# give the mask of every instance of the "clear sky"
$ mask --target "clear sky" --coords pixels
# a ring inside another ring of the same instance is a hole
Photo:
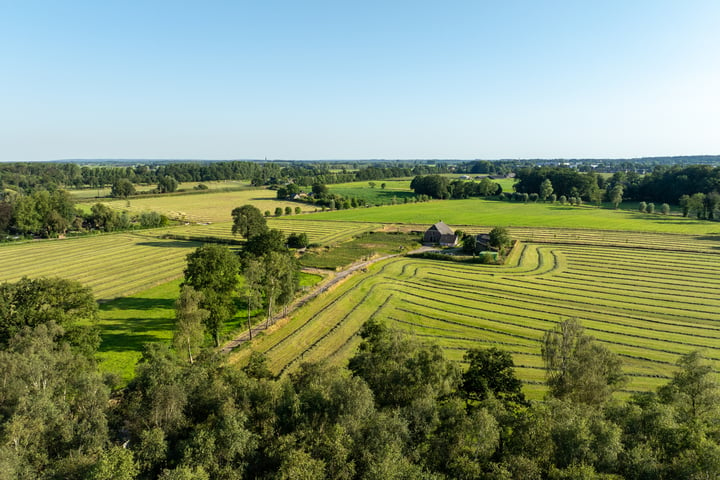
[[[720,0],[427,1],[359,0],[304,1],[0,0],[0,160],[46,160],[70,158],[216,159],[519,158],[634,157],[664,155],[720,154]]]

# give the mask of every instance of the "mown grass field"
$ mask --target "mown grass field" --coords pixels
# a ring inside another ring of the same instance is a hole
[[[285,327],[253,343],[252,348],[267,353],[272,369],[277,373],[292,371],[300,362],[326,359],[343,364],[359,341],[356,333],[366,319],[376,317],[419,338],[442,345],[450,359],[460,362],[467,348],[496,346],[512,352],[527,393],[531,398],[541,398],[545,390],[540,344],[544,332],[565,318],[576,317],[581,320],[589,334],[622,357],[629,380],[623,392],[647,391],[667,382],[679,355],[701,348],[717,369],[720,365],[720,252],[710,244],[694,245],[691,237],[685,239],[698,252],[667,252],[662,235],[650,235],[642,248],[597,245],[545,244],[528,243],[521,246],[515,262],[504,266],[466,265],[437,261],[403,258],[388,260],[373,266],[368,273],[358,273],[341,286],[296,313]],[[241,362],[248,353],[248,348],[235,354],[235,360]],[[600,244],[607,239],[607,232],[597,232]]]
[[[196,182],[181,182],[178,186],[178,193],[188,192],[192,193],[196,193],[195,188],[201,183],[208,187],[206,191],[237,190],[251,187],[249,182],[235,181],[228,181]],[[103,187],[99,188],[94,188],[72,189],[68,191],[77,202],[95,202],[99,200],[108,200],[102,197],[110,197],[111,193],[111,187]],[[149,193],[157,188],[156,184],[141,185],[135,184],[136,191],[142,193]]]
[[[381,228],[382,224],[378,223],[313,221],[312,218],[297,222],[297,215],[282,217],[272,217],[267,219],[268,228],[279,229],[287,235],[291,233],[307,233],[310,242],[325,245],[346,241],[359,234]],[[158,229],[156,234],[184,235],[190,237],[210,237],[224,239],[243,240],[241,236],[232,234],[232,221],[207,224],[192,224]]]
[[[78,281],[92,288],[96,298],[101,301],[130,295],[170,281],[180,277],[186,265],[186,255],[199,246],[198,242],[159,239],[148,230],[141,233],[120,233],[54,240],[46,240],[0,245],[0,282],[13,282],[25,276],[33,278],[58,276]]]
[[[720,223],[680,217],[676,215],[668,216],[657,214],[642,214],[633,210],[617,210],[592,206],[571,207],[557,204],[529,203],[476,199],[465,200],[437,200],[424,203],[418,203],[317,213],[312,215],[312,220],[332,220],[389,223],[401,223],[430,225],[440,220],[451,225],[485,225],[515,227],[544,227],[659,232],[703,235],[708,234],[720,234]],[[311,216],[302,216],[297,219],[305,219]]]
[[[179,219],[190,222],[226,222],[232,220],[231,213],[234,208],[247,204],[252,204],[263,212],[268,211],[273,213],[278,206],[284,210],[288,206],[294,209],[299,206],[305,212],[315,211],[315,206],[298,202],[282,201],[277,200],[275,191],[262,188],[234,191],[220,191],[200,194],[172,195],[144,197],[131,197],[126,200],[109,200],[101,202],[117,210],[126,210],[136,214],[145,211],[156,211],[174,219]]]

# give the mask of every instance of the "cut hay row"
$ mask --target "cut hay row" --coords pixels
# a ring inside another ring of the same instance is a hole
[[[184,242],[158,239],[151,235],[127,233],[121,233],[59,240],[31,242],[20,244],[4,245],[0,247],[0,263],[4,267],[0,271],[0,281],[12,282],[24,277],[32,278],[58,276],[77,281],[91,287],[98,300],[105,300],[142,291],[181,276],[186,263],[186,255],[200,244],[193,242]]]
[[[444,346],[450,359],[461,360],[465,349],[491,345],[513,351],[516,359],[521,358],[523,367],[517,369],[531,392],[542,392],[538,374],[543,369],[538,347],[546,330],[569,317],[579,317],[588,333],[624,359],[625,369],[630,375],[627,392],[654,388],[663,382],[679,355],[701,348],[718,369],[720,361],[720,288],[699,288],[706,279],[720,279],[720,261],[705,252],[668,255],[666,250],[640,250],[599,246],[524,244],[516,262],[508,266],[474,265],[409,258],[393,259],[373,268],[359,280],[349,282],[329,294],[327,301],[342,297],[341,305],[347,305],[352,311],[316,311],[298,322],[306,332],[315,331],[317,336],[303,335],[301,345],[293,349],[295,357],[288,360],[287,352],[277,364],[286,372],[303,359],[327,356],[338,362],[338,352],[351,354],[346,345],[358,343],[359,318],[374,315],[393,326]],[[672,273],[671,281],[655,286],[653,280],[666,278]],[[693,297],[681,297],[682,290],[690,291]],[[312,323],[322,323],[322,328],[313,329]],[[371,305],[383,305],[377,311]]]

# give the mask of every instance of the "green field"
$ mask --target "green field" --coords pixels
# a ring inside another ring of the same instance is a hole
[[[227,181],[197,182],[181,182],[178,186],[177,193],[206,193],[209,191],[229,191],[249,188],[249,182],[233,181]],[[95,202],[99,200],[106,200],[111,194],[111,187],[102,187],[100,188],[94,188],[72,189],[68,191],[77,202]],[[135,188],[138,193],[149,193],[157,188],[157,184],[141,185],[135,184]],[[208,187],[207,190],[197,191],[194,189],[201,183]]]
[[[324,245],[350,240],[353,236],[369,231],[381,228],[383,224],[377,223],[314,221],[310,219],[302,221],[297,221],[297,216],[267,218],[267,223],[269,228],[282,230],[285,234],[296,233],[307,233],[310,243],[318,243]],[[229,240],[244,240],[240,236],[232,234],[232,221],[206,224],[191,224],[172,227],[157,230],[159,236],[165,234],[195,238],[211,237]]]
[[[544,375],[539,355],[539,340],[545,330],[570,315],[580,318],[593,336],[623,356],[631,379],[625,391],[648,390],[666,381],[673,364],[680,354],[701,346],[713,361],[718,361],[720,273],[720,223],[670,216],[640,214],[635,211],[469,199],[356,209],[268,218],[268,225],[288,233],[307,233],[311,242],[339,248],[325,250],[307,265],[333,268],[376,253],[395,253],[391,246],[382,250],[354,237],[376,230],[421,230],[440,219],[469,233],[487,232],[495,225],[508,225],[511,234],[525,243],[515,263],[505,266],[466,265],[408,258],[393,259],[371,267],[370,272],[354,274],[349,280],[302,307],[283,327],[254,341],[251,348],[267,352],[275,372],[291,371],[300,361],[324,359],[344,363],[360,340],[356,334],[362,323],[373,315],[424,339],[439,342],[453,360],[459,361],[468,347],[496,345],[512,352],[529,394],[535,398],[542,396]],[[307,212],[316,210],[313,206],[275,200],[275,191],[261,189],[130,199],[130,210],[153,210],[180,216],[198,223],[131,233],[121,233],[0,245],[0,281],[14,281],[22,277],[59,276],[76,280],[91,287],[102,304],[101,323],[103,342],[99,356],[103,369],[129,379],[145,342],[170,339],[174,302],[187,255],[206,237],[240,240],[231,234],[230,211],[245,202],[273,212],[276,206],[302,206]],[[408,189],[409,180],[387,181],[386,191]],[[239,327],[246,314],[241,312],[226,326],[226,335]],[[250,349],[243,348],[232,359],[241,363]],[[127,200],[110,202],[116,208],[127,209]],[[306,277],[304,287],[317,283],[319,277]],[[366,185],[343,184],[337,187],[366,189]],[[162,239],[169,233],[188,240]]]
[[[92,288],[95,297],[101,301],[130,295],[170,281],[180,277],[186,264],[186,255],[199,246],[198,242],[158,239],[150,230],[139,233],[117,233],[65,239],[33,241],[16,244],[5,244],[0,246],[0,281],[7,282],[16,281],[23,277],[62,277],[78,281]]]
[[[660,232],[705,235],[710,234],[720,235],[720,223],[676,216],[665,216],[658,214],[642,214],[633,210],[618,210],[589,206],[575,207],[538,203],[528,203],[475,199],[465,200],[438,200],[424,203],[366,208],[318,213],[311,216],[313,220],[335,220],[368,222],[420,224],[429,225],[441,220],[450,225],[480,225],[528,227],[583,228],[592,229]]]
[[[133,213],[139,213],[145,211],[156,211],[166,215],[171,218],[191,222],[226,222],[232,220],[231,213],[234,208],[247,204],[252,204],[263,212],[268,211],[274,213],[276,207],[280,207],[284,210],[288,206],[294,209],[299,206],[305,212],[311,212],[317,210],[314,206],[300,202],[282,201],[276,200],[276,191],[263,188],[254,188],[235,191],[220,191],[208,193],[180,195],[168,195],[144,197],[131,197],[126,200],[108,200],[102,202],[117,210],[127,210]]]
[[[328,359],[342,364],[359,341],[355,334],[366,319],[374,317],[418,337],[442,345],[450,359],[460,362],[467,348],[496,346],[512,352],[527,394],[532,398],[540,398],[544,391],[544,372],[540,355],[540,342],[545,331],[570,316],[580,319],[589,333],[622,357],[629,380],[624,393],[652,389],[666,382],[679,355],[701,347],[717,369],[720,364],[720,252],[699,244],[699,252],[666,252],[662,236],[657,235],[647,240],[644,247],[652,247],[655,241],[659,249],[582,245],[523,244],[516,262],[505,266],[470,265],[406,258],[388,260],[371,268],[370,272],[356,274],[343,285],[297,313],[284,328],[255,342],[252,349],[267,352],[274,372],[292,371],[301,361]],[[248,354],[246,350],[236,353],[239,362]],[[598,238],[607,239],[607,232],[597,232]],[[693,239],[688,237],[685,242],[693,247]]]

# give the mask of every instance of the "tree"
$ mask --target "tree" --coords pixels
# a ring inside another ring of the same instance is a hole
[[[706,360],[701,352],[697,350],[680,357],[677,363],[679,369],[674,373],[671,382],[660,389],[659,396],[667,402],[675,404],[680,416],[680,420],[689,424],[695,428],[705,425],[717,424],[720,419],[720,386],[715,375],[711,364]]]
[[[690,196],[686,194],[680,197],[678,202],[682,210],[682,213],[683,217],[687,217],[689,213],[690,209]]]
[[[646,213],[647,211],[647,203],[643,201],[641,201],[638,206],[638,209],[640,213]]]
[[[267,231],[267,222],[261,213],[259,209],[251,205],[243,205],[232,210],[233,225],[232,230],[233,235],[238,234],[247,239],[255,235],[261,234]]]
[[[264,268],[262,262],[257,259],[248,259],[244,264],[243,269],[243,273],[245,280],[243,287],[243,296],[246,302],[248,331],[250,339],[252,338],[251,312],[262,306],[262,298],[261,293],[264,274]]]
[[[615,209],[618,209],[619,205],[622,201],[623,197],[623,189],[622,185],[616,184],[611,190],[609,194],[610,202],[613,203]]]
[[[706,217],[705,206],[705,194],[701,193],[695,193],[689,198],[688,205],[689,211],[694,212],[698,219],[702,219]]]
[[[706,194],[704,199],[703,204],[706,214],[707,219],[711,220],[714,219],[714,213],[718,208],[720,204],[720,195],[717,191],[713,191],[707,194]]]
[[[16,282],[0,284],[0,347],[7,344],[11,338],[25,327],[33,327],[54,321],[63,328],[63,339],[89,356],[93,355],[100,342],[99,333],[96,325],[98,308],[91,289],[76,281],[58,278],[45,278],[29,279],[25,277]]]
[[[576,319],[572,318],[558,324],[555,328],[547,331],[544,337],[541,354],[546,367],[547,382],[552,396],[562,399],[567,399],[588,404],[601,404],[618,388],[622,385],[625,379],[621,370],[621,361],[616,355],[594,341],[593,337],[584,334],[584,329]]]
[[[111,190],[111,195],[114,197],[126,198],[136,193],[135,188],[133,184],[129,179],[125,178],[121,178],[114,183],[113,184]]]
[[[173,176],[167,175],[159,177],[157,189],[159,193],[170,193],[176,191],[179,183]]]
[[[661,206],[661,211],[663,215],[669,215],[670,213],[670,207],[667,203],[663,203]]]
[[[655,212],[655,207],[654,203],[650,202],[647,205],[646,209],[647,213],[652,214],[656,213]]]
[[[243,251],[246,256],[251,255],[257,258],[261,257],[272,251],[279,252],[283,252],[287,251],[286,244],[286,238],[282,231],[276,229],[272,229],[249,238],[244,247]]]
[[[278,302],[288,301],[289,292],[294,293],[297,283],[297,266],[291,256],[285,253],[281,253],[276,251],[270,251],[263,256],[262,261],[264,274],[262,282],[267,310],[266,325],[266,329]]]
[[[370,181],[372,182],[368,182],[368,184],[371,189],[375,188],[376,184],[377,183]]]
[[[203,292],[194,290],[190,285],[186,285],[181,288],[180,296],[175,304],[176,318],[175,329],[173,337],[173,344],[178,352],[186,351],[190,364],[193,364],[193,352],[197,350],[202,344],[204,339],[204,323],[210,315],[209,311],[199,307],[204,299]]]
[[[71,349],[65,340],[66,332],[52,320],[34,327],[26,326],[12,337],[5,348],[0,349],[0,376],[2,382],[0,400],[0,477],[24,479],[67,478],[88,478],[88,468],[109,440],[106,410],[110,394],[93,360]]]
[[[504,227],[495,227],[490,231],[489,236],[489,245],[497,250],[500,254],[504,254],[505,250],[512,245],[512,240],[507,229]]]
[[[278,216],[282,216],[283,211],[282,207],[276,207],[274,213],[276,217]]]
[[[548,197],[553,193],[553,188],[552,183],[550,179],[544,179],[540,185],[540,190],[539,195],[541,199],[542,199],[544,203]]]
[[[515,376],[513,357],[507,352],[494,347],[487,349],[469,349],[464,356],[465,361],[469,363],[467,370],[463,373],[461,389],[464,395],[468,400],[479,401],[485,400],[491,394],[503,401],[521,404],[525,404],[526,400],[522,391],[522,382]]]
[[[292,207],[288,206],[286,206],[284,210],[285,216],[292,215]]]
[[[228,247],[215,244],[209,244],[198,248],[187,256],[187,266],[184,272],[185,279],[182,285],[188,285],[203,293],[204,298],[200,306],[209,311],[205,323],[217,346],[219,346],[219,337],[223,323],[232,316],[234,308],[233,299],[238,283],[238,275],[240,268],[239,258]]]
[[[287,241],[288,247],[297,249],[306,248],[309,244],[309,240],[306,232],[299,233],[292,233],[288,236]]]

